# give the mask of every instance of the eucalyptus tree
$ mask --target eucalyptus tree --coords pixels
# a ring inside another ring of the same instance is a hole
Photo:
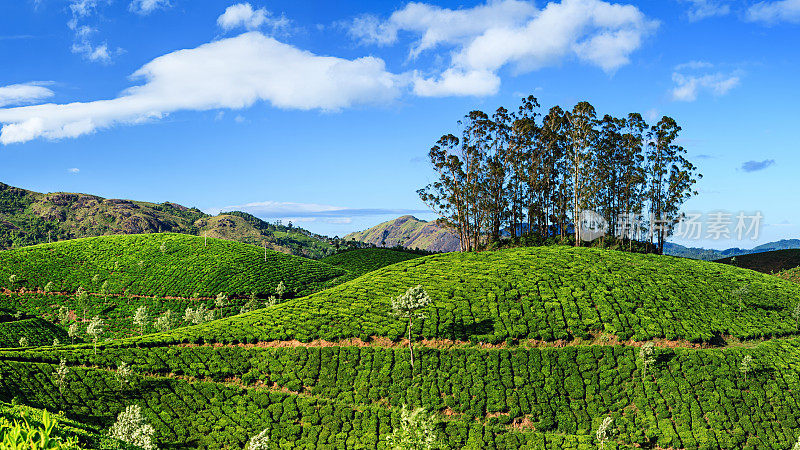
[[[580,246],[580,212],[589,194],[585,177],[592,147],[596,134],[595,126],[596,122],[596,111],[590,103],[583,101],[575,105],[572,111],[566,115],[569,126],[569,139],[571,147],[571,165],[570,169],[573,180],[573,214],[572,219],[575,232],[575,246]]]
[[[680,219],[678,212],[684,201],[698,193],[692,189],[698,178],[703,178],[697,172],[696,167],[683,156],[687,152],[682,146],[675,144],[681,129],[673,118],[665,116],[657,124],[652,126],[648,133],[647,168],[649,182],[647,197],[650,204],[651,220],[651,244],[653,236],[657,238],[658,251],[662,254],[665,240],[672,232],[673,227]]]

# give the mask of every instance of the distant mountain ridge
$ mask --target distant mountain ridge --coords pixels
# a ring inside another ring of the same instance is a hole
[[[354,240],[371,244],[382,247],[390,247],[401,246],[412,249],[417,248],[423,250],[435,252],[451,252],[460,250],[460,240],[457,234],[447,228],[440,226],[434,221],[428,222],[417,218],[411,215],[405,215],[377,225],[366,230],[347,234],[343,239],[348,240]]]
[[[703,248],[687,247],[669,242],[665,244],[664,254],[711,261],[735,256],[779,250],[796,249],[800,249],[800,239],[786,239],[767,243],[748,249],[743,249],[735,247],[722,250],[707,249]]]
[[[58,192],[54,193],[40,193],[0,183],[0,250],[9,248],[84,237],[121,234],[142,234],[164,232],[172,232],[240,241],[295,255],[318,258],[334,253],[335,249],[327,237],[318,235],[299,228],[273,225],[249,214],[237,211],[211,216],[195,208],[190,208],[172,202],[156,203],[118,199],[109,199],[90,194]]]

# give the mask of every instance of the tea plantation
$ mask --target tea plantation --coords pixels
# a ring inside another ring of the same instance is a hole
[[[108,236],[78,239],[34,246],[0,252],[0,287],[13,291],[26,290],[47,290],[56,292],[75,293],[80,287],[92,293],[187,297],[193,296],[212,297],[223,291],[231,296],[246,296],[254,291],[262,295],[272,294],[280,281],[285,284],[289,296],[301,296],[337,284],[338,279],[348,274],[345,270],[304,258],[292,256],[269,250],[264,249],[241,243],[210,238],[206,241],[202,237],[170,233]]]
[[[321,261],[328,264],[340,267],[356,275],[360,275],[400,262],[420,257],[419,254],[389,249],[377,248],[367,248],[363,249],[356,249],[347,251],[321,259]]]
[[[407,321],[392,316],[390,301],[411,286],[423,285],[434,301],[423,320],[414,321],[414,334],[425,338],[497,343],[528,339],[548,341],[587,338],[600,334],[611,334],[622,340],[646,340],[656,338],[708,343],[727,335],[741,340],[795,334],[799,326],[792,310],[800,300],[800,291],[795,284],[764,274],[715,263],[652,255],[643,255],[597,249],[561,247],[541,247],[478,253],[449,253],[413,259],[380,269],[331,289],[254,312],[166,334],[145,336],[136,343],[205,342],[233,343],[296,339],[305,342],[317,339],[333,340],[385,336],[395,341],[403,337]]]
[[[397,255],[368,251],[340,264],[348,269],[344,279],[363,269],[364,275],[328,289],[257,310],[193,326],[92,344],[0,349],[0,399],[65,413],[68,417],[96,430],[107,430],[126,407],[137,404],[154,430],[158,448],[245,448],[252,437],[264,431],[270,449],[392,449],[388,437],[401,428],[403,406],[422,407],[433,419],[437,448],[458,449],[790,449],[800,435],[800,339],[795,309],[800,302],[800,286],[777,277],[717,263],[585,248],[545,247],[477,253],[450,253],[410,259],[367,271]],[[407,320],[392,315],[391,300],[415,285],[422,285],[433,301],[413,323],[414,365],[407,344]],[[91,301],[98,314],[111,307],[130,313],[137,301],[152,301],[155,310],[211,300],[169,299],[131,299],[131,306],[102,304],[105,299],[97,296]],[[55,311],[46,294],[13,294],[6,297],[40,316]],[[68,370],[62,390],[57,386],[57,370],[62,360]],[[609,417],[611,421],[601,445],[596,431]],[[123,383],[118,372],[122,364],[133,370]]]

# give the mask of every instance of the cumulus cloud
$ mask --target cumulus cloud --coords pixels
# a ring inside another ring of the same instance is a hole
[[[129,6],[129,10],[138,14],[142,15],[146,15],[158,9],[162,8],[166,8],[170,6],[169,0],[132,0]]]
[[[747,20],[754,22],[760,22],[770,24],[781,22],[800,23],[800,0],[781,0],[777,1],[764,1],[756,3],[749,7],[746,13]]]
[[[730,5],[729,5],[723,1],[715,0],[683,0],[683,1],[691,4],[687,12],[687,15],[690,21],[697,21],[708,18],[718,16],[723,16],[730,13]]]
[[[12,105],[18,105],[34,103],[48,98],[54,95],[53,91],[43,86],[43,84],[51,84],[48,82],[28,82],[30,83],[16,84],[4,86],[0,86],[0,107]]]
[[[217,20],[218,26],[225,31],[229,31],[240,27],[249,30],[255,30],[266,26],[275,30],[284,29],[289,26],[289,20],[283,16],[279,17],[273,17],[271,13],[264,8],[254,9],[250,3],[238,3],[228,7],[222,15]]]
[[[0,109],[0,144],[22,143],[37,138],[55,139],[76,137],[117,124],[130,124],[161,118],[170,113],[181,110],[239,109],[251,106],[258,101],[266,101],[278,108],[333,111],[359,104],[389,102],[398,96],[403,82],[400,77],[386,71],[384,60],[373,57],[364,57],[352,60],[317,55],[280,42],[259,32],[249,32],[238,36],[209,43],[195,48],[176,51],[154,59],[133,74],[132,79],[144,80],[143,84],[129,88],[113,99],[63,104],[45,104],[5,109]]]
[[[701,92],[709,92],[715,96],[721,96],[726,94],[740,83],[740,77],[737,73],[709,72],[714,67],[711,63],[697,61],[681,64],[675,67],[672,77],[675,86],[671,91],[672,100],[690,102],[696,100]]]
[[[530,2],[514,0],[498,0],[467,9],[455,10],[414,2],[395,12],[384,22],[373,16],[362,16],[354,20],[349,30],[350,34],[363,42],[385,45],[397,42],[399,33],[405,32],[418,37],[408,52],[412,58],[441,46],[452,47],[450,67],[436,77],[415,79],[415,91],[421,95],[476,95],[476,90],[482,95],[495,93],[499,84],[495,73],[508,64],[519,74],[558,64],[569,57],[596,66],[609,73],[630,62],[630,56],[657,27],[659,22],[648,19],[636,6],[609,3],[601,0],[563,0],[559,3],[551,2],[539,10]],[[463,80],[468,78],[480,80],[480,90]]]
[[[71,174],[77,174],[81,171],[80,170],[79,168],[71,168],[67,169],[67,172]]]
[[[751,172],[760,171],[765,169],[775,164],[775,160],[771,159],[767,159],[762,161],[755,161],[753,160],[742,163],[741,169],[746,172]]]

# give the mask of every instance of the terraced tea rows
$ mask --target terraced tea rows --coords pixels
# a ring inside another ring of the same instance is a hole
[[[0,322],[0,348],[21,347],[20,339],[24,339],[27,344],[23,346],[35,346],[52,345],[55,339],[64,344],[69,343],[70,339],[66,330],[40,318],[24,318],[26,319],[4,322]]]
[[[421,255],[412,253],[388,249],[374,248],[365,248],[346,251],[341,253],[324,258],[320,261],[331,265],[340,267],[358,276],[396,263],[420,257]]]
[[[747,339],[796,334],[799,325],[791,313],[800,300],[800,292],[795,285],[768,275],[715,263],[583,248],[552,248],[545,247],[470,254],[453,253],[413,259],[381,269],[334,288],[272,307],[197,327],[187,328],[167,334],[147,336],[135,342],[160,343],[189,342],[247,342],[297,339],[305,342],[315,339],[335,340],[357,337],[367,341],[372,336],[385,336],[397,341],[406,332],[406,322],[391,315],[390,301],[410,287],[421,284],[435,301],[425,312],[426,318],[414,322],[414,334],[421,337],[496,343],[525,339],[551,341],[608,332],[624,340],[661,338],[708,342],[724,336]]]
[[[215,239],[205,240],[201,237],[180,234],[165,233],[161,234],[108,236],[72,240],[0,252],[0,286],[10,290],[43,290],[74,293],[81,287],[89,292],[102,293],[186,297],[195,296],[212,297],[221,292],[234,296],[246,296],[254,291],[264,296],[272,294],[279,283],[283,281],[289,296],[302,296],[335,285],[347,272],[339,268],[304,258],[291,256],[241,243]]]

